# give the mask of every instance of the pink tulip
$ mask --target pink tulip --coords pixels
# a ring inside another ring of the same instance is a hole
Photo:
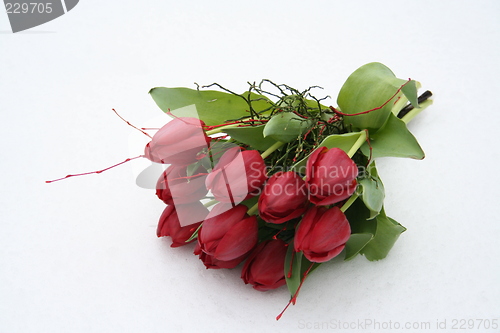
[[[207,177],[206,182],[206,186],[213,194],[215,198],[221,202],[237,204],[253,196],[259,194],[260,190],[266,179],[266,166],[259,152],[255,150],[250,150],[240,151],[240,147],[235,147],[226,151],[212,171]]]
[[[188,165],[196,162],[196,157],[203,149],[208,147],[211,139],[206,134],[203,128],[204,122],[195,118],[183,117],[175,118],[159,129],[150,142],[145,146],[145,157],[153,162],[166,164],[183,165]]]
[[[158,180],[156,187],[156,194],[159,199],[170,205],[180,205],[195,202],[205,197],[208,190],[206,189],[205,182],[207,171],[204,167],[199,167],[192,176],[187,176],[187,166],[177,166],[171,165],[164,171]]]

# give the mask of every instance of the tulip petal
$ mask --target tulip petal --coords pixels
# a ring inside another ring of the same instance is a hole
[[[308,235],[313,227],[316,217],[316,215],[320,215],[325,209],[321,207],[312,206],[305,214],[297,228],[294,239],[294,248],[296,252],[299,252],[308,245],[307,242]]]
[[[215,252],[214,256],[216,259],[225,261],[232,260],[246,254],[254,248],[257,243],[257,236],[258,228],[256,216],[252,216],[243,220],[242,220],[231,228],[224,236],[219,243]]]
[[[318,253],[311,251],[304,251],[304,255],[309,261],[317,263],[321,263],[326,262],[332,259],[342,252],[343,248],[344,249],[345,245],[341,245],[327,252],[323,253]]]
[[[247,210],[247,206],[240,205],[233,207],[229,204],[218,203],[210,212],[206,218],[199,232],[199,238],[204,243],[216,240],[220,240],[232,227],[243,219]]]

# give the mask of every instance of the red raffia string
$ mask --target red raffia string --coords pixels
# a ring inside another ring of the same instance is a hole
[[[139,131],[147,136],[151,139],[152,139],[152,137],[151,135],[147,133],[143,130],[139,128],[138,128],[130,123],[130,122],[126,120],[120,115],[118,113],[115,109],[112,109],[119,118],[125,122],[130,126]]]
[[[314,264],[315,263],[311,263],[311,264],[304,274],[303,277],[302,281],[301,281],[297,290],[286,306],[282,311],[276,318],[276,320],[279,320],[290,305],[291,304],[295,305],[298,294],[302,286],[308,275]]]
[[[337,114],[344,116],[355,116],[364,114],[372,112],[381,109],[386,105],[401,91],[404,86],[411,82],[411,78],[409,78],[407,82],[400,86],[400,88],[396,91],[394,95],[392,96],[385,102],[380,106],[369,110],[353,114],[350,114],[344,113],[336,109],[332,106],[328,107]]]
[[[128,158],[124,161],[111,166],[101,170],[96,171],[77,174],[68,175],[62,178],[57,179],[48,181],[44,181],[47,183],[51,183],[65,179],[72,177],[79,176],[87,175],[92,174],[99,174],[110,169],[118,166],[135,159],[145,157],[144,155],[140,155],[132,158]]]

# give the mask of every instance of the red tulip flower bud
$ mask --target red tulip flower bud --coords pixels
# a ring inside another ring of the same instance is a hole
[[[202,149],[207,148],[211,140],[203,130],[204,122],[195,118],[183,117],[175,118],[159,129],[150,142],[145,146],[145,157],[153,162],[166,164],[183,165],[188,165],[196,162],[196,156]]]
[[[351,158],[342,150],[338,148],[332,148],[320,147],[313,152],[308,159],[306,173],[306,182],[309,193],[309,200],[313,203],[321,206],[330,205],[346,199],[352,195],[356,189],[357,184],[356,179],[358,172],[357,166]]]
[[[274,240],[268,240],[260,243],[250,255],[244,265],[241,276],[245,283],[245,284],[252,283],[254,289],[261,291],[265,291],[278,288],[286,283],[284,272],[284,263],[288,245],[283,241],[279,239]]]
[[[300,216],[305,212],[308,203],[307,198],[305,182],[298,174],[292,171],[286,172],[279,172],[270,177],[264,188],[263,193],[260,195],[258,203],[260,217],[267,222],[272,223],[279,224]]]
[[[187,244],[186,242],[196,230],[208,214],[208,209],[201,204],[201,201],[187,205],[176,205],[178,206],[169,205],[165,208],[160,218],[157,230],[157,237],[171,236],[172,240],[171,247],[178,247]],[[189,225],[181,226],[179,219],[177,210],[182,210],[190,212],[189,218],[191,219]]]
[[[160,200],[164,201],[167,205],[180,205],[199,201],[200,199],[204,198],[208,190],[206,189],[205,182],[207,170],[201,166],[196,170],[192,176],[187,176],[187,166],[177,166],[171,165],[165,170],[157,181],[156,190],[156,194]]]
[[[202,251],[218,260],[229,261],[240,258],[243,260],[246,255],[254,248],[257,243],[258,226],[256,216],[247,216],[247,207],[240,205],[233,207],[229,204],[218,203],[212,210],[206,218],[198,234],[198,241]]]
[[[225,268],[229,269],[235,267],[243,261],[246,256],[244,256],[228,261],[224,261],[216,259],[212,256],[207,254],[202,251],[199,242],[195,247],[194,254],[199,256],[200,259],[206,267],[208,269],[218,269]]]
[[[267,178],[266,173],[266,166],[258,151],[254,150],[249,150],[241,151],[239,147],[235,147],[226,151],[207,178],[206,183],[207,188],[211,190],[215,198],[221,202],[230,203],[235,205],[253,196],[259,194],[261,188]]]
[[[344,249],[345,245],[351,234],[351,229],[348,220],[338,207],[329,208],[313,206],[306,213],[297,228],[294,241],[294,249],[298,252],[302,251],[304,255],[309,261],[320,263],[325,262],[336,256]]]

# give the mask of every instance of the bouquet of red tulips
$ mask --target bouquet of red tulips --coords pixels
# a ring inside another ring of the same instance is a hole
[[[159,107],[174,118],[153,136],[145,151],[145,156],[153,162],[170,164],[158,180],[156,193],[167,205],[160,219],[157,231],[158,237],[171,236],[173,248],[196,242],[194,252],[207,268],[234,268],[243,262],[241,276],[244,282],[261,291],[277,288],[287,284],[294,304],[302,282],[313,269],[339,255],[349,260],[361,253],[370,261],[384,258],[405,228],[384,213],[384,187],[375,167],[375,158],[385,156],[424,158],[424,153],[405,125],[430,103],[428,91],[417,98],[418,81],[398,79],[386,66],[379,63],[370,63],[359,68],[347,79],[338,96],[338,107],[325,106],[312,93],[312,88],[302,91],[265,80],[258,85],[250,84],[249,90],[241,95],[216,84],[220,91],[182,88],[154,88],[149,92]]]
[[[241,279],[258,290],[265,291],[287,285],[291,295],[289,304],[294,304],[303,281],[313,270],[337,256],[349,260],[360,254],[371,260],[384,259],[405,228],[384,212],[384,187],[375,165],[375,158],[389,156],[422,159],[424,154],[416,139],[408,130],[406,124],[431,103],[429,90],[418,96],[419,82],[397,78],[390,69],[379,63],[368,63],[352,73],[339,92],[336,107],[322,105],[326,98],[316,98],[313,94],[314,87],[301,91],[286,85],[264,80],[258,84],[249,84],[249,90],[239,95],[217,84],[196,89],[180,88],[153,88],[150,93],[157,105],[173,119],[157,131],[146,146],[143,156],[153,162],[169,165],[159,177],[155,194],[167,205],[160,218],[157,230],[157,237],[171,236],[173,248],[195,242],[194,252],[208,269],[234,268],[241,264]],[[216,86],[218,90],[205,89]]]

